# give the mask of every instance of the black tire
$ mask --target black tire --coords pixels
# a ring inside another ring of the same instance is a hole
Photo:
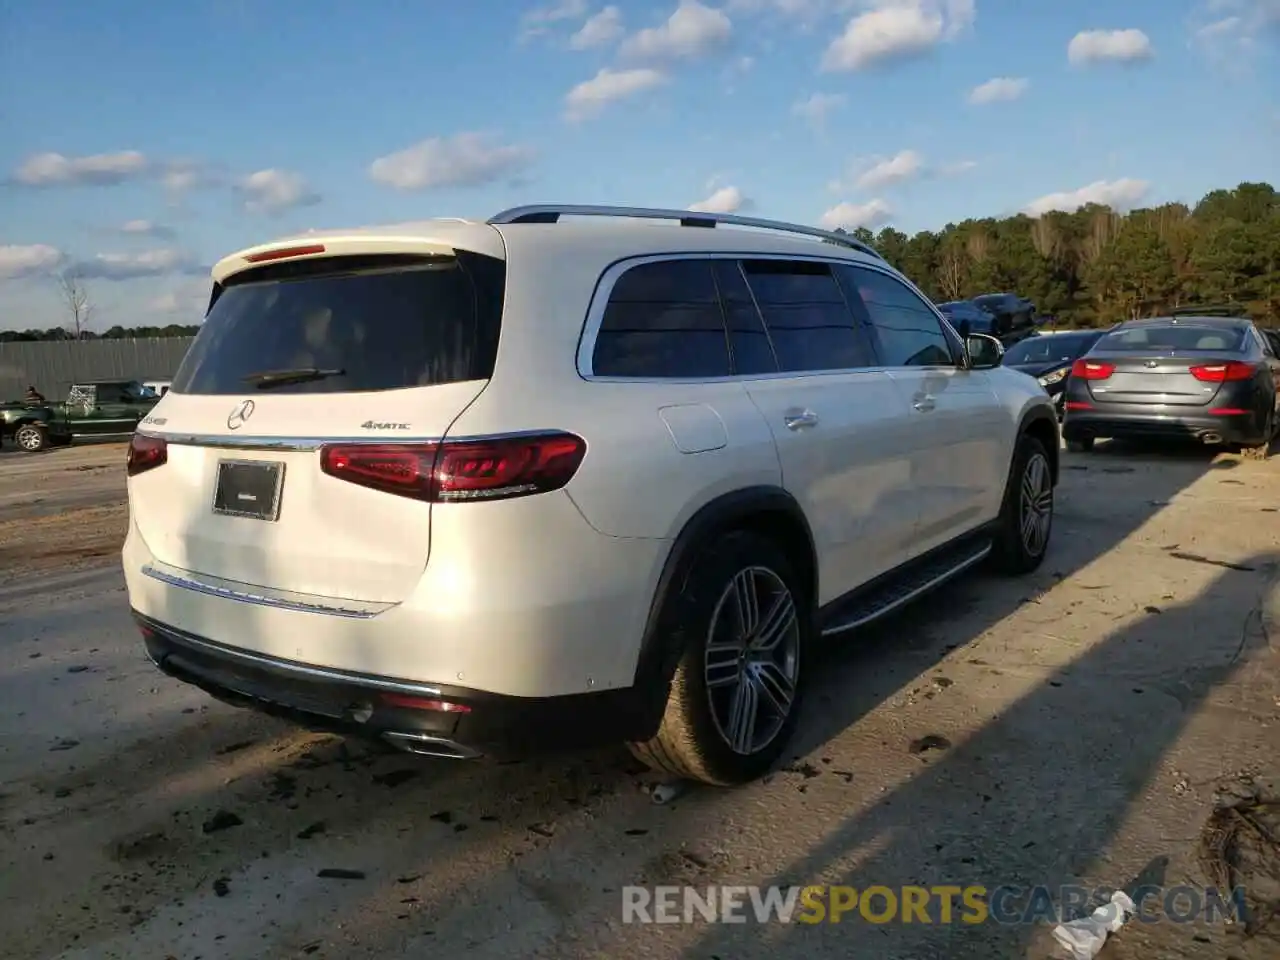
[[[29,453],[36,453],[45,450],[49,444],[48,432],[45,428],[37,424],[25,423],[18,426],[14,432],[14,443],[20,449]]]
[[[1259,444],[1242,446],[1240,452],[1243,458],[1251,460],[1265,461],[1269,459],[1271,454],[1271,447],[1277,433],[1274,415],[1264,432],[1264,440]]]
[[[1087,453],[1092,451],[1094,447],[1094,438],[1090,437],[1079,439],[1067,440],[1067,448],[1069,452],[1082,453]]]
[[[787,748],[801,710],[805,687],[804,667],[814,630],[809,588],[797,576],[787,554],[772,540],[751,532],[735,530],[710,545],[695,562],[681,589],[667,598],[661,621],[674,630],[684,652],[676,669],[659,729],[649,741],[627,744],[634,755],[650,767],[675,776],[725,787],[748,782],[771,770]],[[785,618],[788,605],[794,616],[777,633],[780,639],[772,652],[734,654],[735,645],[724,641],[741,633],[737,588],[748,582],[755,598],[757,634],[770,619],[770,610]],[[748,743],[731,746],[732,733],[722,733],[735,705],[741,706],[753,702],[756,722],[764,715],[767,725],[758,744],[754,742],[755,722],[747,730]],[[777,709],[783,699],[776,696],[789,671],[793,690],[785,712]],[[715,689],[708,687],[708,674],[715,671]]]
[[[1052,474],[1048,453],[1041,441],[1025,433],[1019,440],[1013,457],[993,545],[992,564],[999,572],[1008,575],[1022,575],[1033,571],[1041,565],[1051,538],[1054,502]]]

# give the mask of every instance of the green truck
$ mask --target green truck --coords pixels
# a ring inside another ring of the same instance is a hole
[[[80,438],[131,434],[142,419],[148,415],[160,397],[137,380],[92,380],[73,384],[65,401],[34,403],[15,401],[0,404],[0,444],[12,443],[26,452],[38,452],[50,446],[66,445]]]

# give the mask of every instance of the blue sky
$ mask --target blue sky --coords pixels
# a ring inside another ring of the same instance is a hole
[[[1280,183],[1280,0],[702,0],[548,0],[544,5],[520,0],[384,0],[364,6],[338,0],[186,0],[182,3],[0,0],[0,328],[63,324],[56,274],[72,266],[85,275],[96,327],[196,321],[207,295],[207,266],[225,252],[298,230],[445,216],[484,216],[518,203],[556,201],[731,209],[801,222],[921,230],[971,217],[1068,207],[1092,198],[1125,207],[1197,198],[1209,189],[1259,179]]]

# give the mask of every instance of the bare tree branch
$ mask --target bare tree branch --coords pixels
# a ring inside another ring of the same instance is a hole
[[[68,268],[59,274],[59,284],[64,304],[69,313],[75,338],[79,340],[87,328],[93,313],[93,308],[83,276],[74,268]]]

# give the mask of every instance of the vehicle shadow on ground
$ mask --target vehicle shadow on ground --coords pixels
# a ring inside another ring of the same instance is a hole
[[[1138,453],[1119,448],[1104,456],[1062,454],[1060,483],[1055,495],[1055,519],[1050,550],[1040,569],[1028,577],[1002,578],[983,571],[961,576],[921,603],[909,605],[893,616],[864,630],[824,640],[818,652],[817,672],[825,678],[816,691],[818,702],[797,735],[797,757],[813,751],[914,678],[922,676],[956,648],[955,638],[945,639],[957,620],[963,619],[966,645],[1060,582],[1073,576],[1131,536],[1170,502],[1211,470],[1237,467],[1235,460],[1220,468],[1212,453],[1200,447],[1198,455],[1146,446]],[[1110,496],[1103,500],[1080,489],[1084,483],[1093,483],[1099,473],[1105,475]]]
[[[1132,877],[1105,874],[1104,853],[1152,780],[1153,772],[1211,694],[1240,675],[1253,657],[1265,654],[1269,641],[1257,621],[1260,594],[1276,575],[1280,552],[1252,558],[1238,570],[1226,570],[1195,600],[1148,615],[1107,637],[1039,682],[962,743],[919,757],[921,772],[838,826],[820,845],[792,861],[782,873],[750,882],[781,885],[819,883],[900,888],[904,885],[979,884],[987,888],[1080,882],[1123,888]],[[987,922],[981,926],[895,923],[876,927],[853,914],[841,925],[774,927],[764,933],[752,924],[714,926],[682,955],[688,958],[833,955],[856,944],[858,957],[1019,956],[1038,928]],[[1246,624],[1243,634],[1221,628],[1224,609]],[[1211,629],[1227,642],[1206,643]],[[1199,823],[1187,825],[1186,834],[1196,833]]]

